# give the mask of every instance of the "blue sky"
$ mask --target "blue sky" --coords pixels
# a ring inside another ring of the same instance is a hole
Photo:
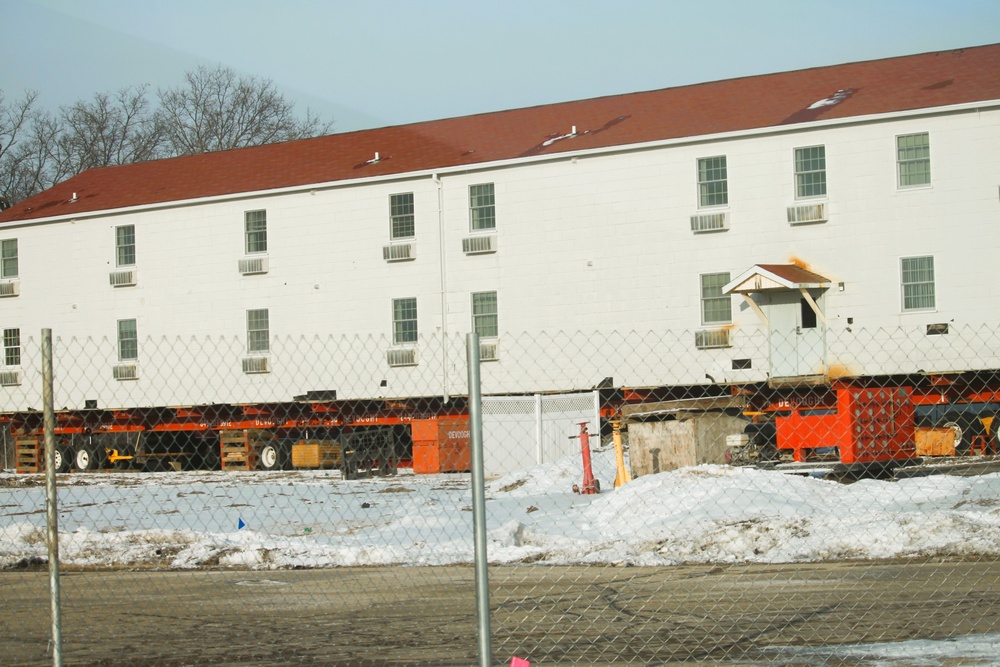
[[[344,131],[675,86],[734,77],[1000,42],[1000,0],[742,0],[603,0],[517,0],[486,2],[471,0],[0,0],[0,90],[11,100],[28,88],[40,91],[42,106],[51,109],[129,85],[147,83],[152,90],[180,85],[184,72],[202,64],[221,64],[271,80],[299,110],[311,109]]]

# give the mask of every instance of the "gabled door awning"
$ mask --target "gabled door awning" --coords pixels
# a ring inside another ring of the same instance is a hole
[[[830,280],[816,273],[793,264],[756,264],[722,287],[723,294],[748,294],[771,290],[793,290],[798,291],[817,288],[829,288]]]
[[[751,294],[767,291],[784,290],[798,291],[819,319],[826,326],[826,317],[808,290],[813,289],[824,289],[830,287],[830,280],[816,273],[793,264],[756,264],[722,287],[723,294],[740,294],[765,325],[769,326],[768,319],[756,302],[751,298]]]

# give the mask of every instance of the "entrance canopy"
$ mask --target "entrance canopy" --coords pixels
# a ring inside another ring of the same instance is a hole
[[[827,324],[825,316],[808,290],[829,288],[830,283],[829,279],[802,267],[792,264],[756,264],[722,287],[723,294],[741,294],[746,302],[766,326],[770,326],[768,318],[757,303],[751,298],[750,294],[771,291],[797,291],[823,324]]]
[[[753,293],[772,290],[793,290],[797,291],[826,288],[830,287],[830,280],[809,270],[793,264],[756,264],[722,287],[723,294],[732,294],[736,293],[747,295]]]

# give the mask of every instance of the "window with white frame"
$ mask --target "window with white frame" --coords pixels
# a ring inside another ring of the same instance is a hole
[[[727,156],[716,156],[716,157],[702,158],[698,159],[698,179],[699,207],[710,207],[728,205]]]
[[[401,298],[392,300],[393,332],[393,344],[399,344],[416,343],[418,338],[417,305],[417,298]]]
[[[0,278],[14,278],[18,277],[18,246],[17,239],[6,239],[0,242]]]
[[[906,311],[925,310],[936,308],[935,291],[934,260],[933,256],[916,257],[902,258],[901,265],[902,310]]]
[[[414,238],[415,234],[414,193],[402,193],[390,195],[390,240]]]
[[[497,338],[498,332],[497,295],[496,291],[472,293],[472,306],[473,332],[477,334],[482,338]]]
[[[4,361],[5,366],[20,366],[21,360],[21,353],[20,332],[18,328],[3,329]]]
[[[701,316],[703,325],[720,324],[729,324],[732,320],[732,300],[730,296],[723,293],[722,289],[730,280],[730,272],[704,274],[700,275],[701,291]]]
[[[261,253],[267,252],[267,237],[266,210],[245,211],[245,248],[246,254]]]
[[[469,190],[470,198],[470,218],[472,231],[489,230],[495,229],[496,225],[494,183],[471,185]]]
[[[118,267],[134,266],[136,262],[135,235],[134,225],[124,225],[115,227],[116,249],[116,263]]]
[[[826,166],[825,161],[825,146],[814,146],[795,149],[795,166],[796,198],[804,198],[821,197],[827,194]]]
[[[904,188],[929,185],[931,181],[929,146],[929,136],[927,132],[918,134],[902,135],[897,137],[898,184],[900,188]]]
[[[120,361],[135,361],[138,357],[138,347],[136,319],[117,320],[118,357]]]
[[[269,352],[269,314],[268,309],[252,309],[246,311],[247,329],[247,350],[249,354],[264,354]]]

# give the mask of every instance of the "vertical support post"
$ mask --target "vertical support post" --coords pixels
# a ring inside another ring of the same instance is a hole
[[[534,395],[535,426],[536,448],[536,465],[540,465],[544,463],[543,436],[543,410],[542,397],[539,393]]]
[[[467,336],[467,358],[468,374],[471,459],[472,469],[472,496],[474,539],[474,551],[479,657],[479,667],[491,667],[491,644],[488,571],[487,565],[483,443],[482,438],[482,399],[481,390],[479,334],[470,332]]]
[[[613,431],[613,437],[616,459],[616,476],[614,486],[617,488],[631,481],[631,475],[629,470],[624,463],[624,457],[623,444],[621,434],[621,423],[617,420],[612,421]]]
[[[42,370],[43,426],[45,457],[47,513],[46,517],[49,571],[50,579],[51,626],[54,667],[62,667],[61,609],[60,604],[58,529],[58,518],[55,473],[55,439],[54,434],[55,420],[54,413],[52,347],[51,329],[45,328],[41,331]]]

